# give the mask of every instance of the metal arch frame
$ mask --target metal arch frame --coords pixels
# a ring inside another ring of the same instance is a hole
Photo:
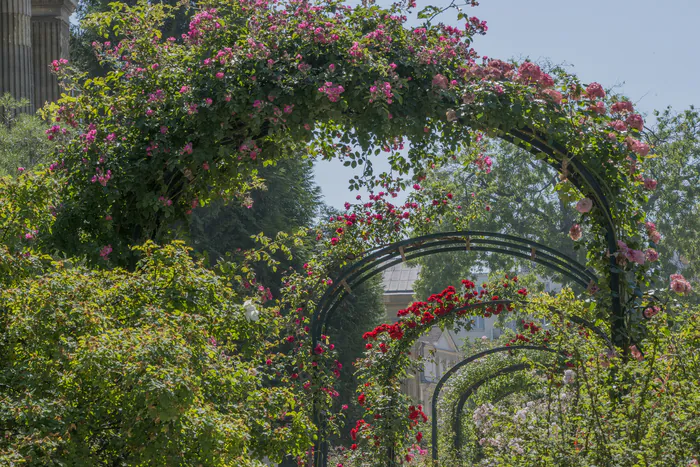
[[[619,347],[626,348],[629,341],[626,319],[626,310],[622,307],[624,291],[621,287],[620,273],[615,267],[615,254],[617,250],[617,231],[608,199],[594,173],[587,168],[583,162],[571,156],[566,148],[550,140],[540,132],[528,127],[518,129],[512,128],[508,130],[497,129],[500,138],[522,148],[534,155],[542,153],[552,159],[546,161],[561,174],[565,161],[572,166],[573,172],[568,175],[570,181],[580,191],[593,199],[594,204],[603,213],[603,221],[599,223],[605,231],[605,239],[607,243],[607,252],[610,256],[610,277],[609,281],[611,305],[610,321],[612,342]],[[334,286],[328,289],[321,298],[316,311],[312,317],[312,339],[314,346],[318,341],[325,326],[329,313],[323,311],[332,294],[337,296],[338,284],[350,290],[349,284],[342,278],[342,271],[340,280],[334,280]],[[322,454],[324,441],[319,436],[314,465],[327,465],[327,456]],[[398,242],[389,253],[395,258],[398,247],[402,242]],[[372,256],[379,257],[376,251],[368,254],[360,261],[365,261]],[[412,254],[411,259],[430,254],[432,252],[419,252],[423,254]],[[399,262],[395,261],[382,269],[378,269],[375,274]],[[346,295],[341,293],[334,301],[340,301]],[[406,251],[399,250],[403,262]],[[459,248],[442,249],[442,251],[455,251]],[[510,251],[498,251],[522,257]],[[493,251],[484,248],[479,251]],[[368,279],[364,278],[358,285]],[[410,244],[412,240],[405,241]]]
[[[471,384],[460,396],[455,412],[455,417],[452,428],[455,436],[453,442],[453,446],[456,450],[461,443],[461,439],[462,435],[461,430],[461,414],[465,405],[467,400],[482,386],[491,380],[498,377],[510,374],[527,369],[529,365],[525,363],[518,363],[502,368],[491,374]],[[436,412],[436,407],[433,407],[433,411]],[[433,437],[437,435],[437,433],[433,433]]]
[[[471,396],[484,384],[497,377],[527,369],[528,365],[523,363],[506,367],[493,374],[478,381],[468,387],[460,397],[458,404],[455,410],[455,417],[453,425],[453,431],[455,435],[453,442],[453,447],[456,452],[461,444],[462,432],[461,422],[464,406]],[[501,395],[492,402],[496,403],[505,398],[524,388],[516,388]],[[531,387],[532,383],[527,386]]]
[[[549,310],[562,316],[570,320],[575,323],[585,327],[594,333],[606,343],[608,347],[612,349],[613,345],[610,339],[605,333],[604,331],[586,319],[576,316],[571,316],[554,307],[549,307]],[[526,304],[531,302],[524,300],[510,300],[500,299],[498,300],[491,300],[472,303],[463,306],[452,310],[451,313],[459,313],[462,311],[496,305]],[[389,371],[387,378],[393,377],[393,373]],[[515,346],[508,346],[507,349],[518,348]],[[391,368],[396,368],[393,364]],[[544,347],[550,349],[550,347]]]
[[[616,264],[614,255],[617,251],[617,235],[615,223],[611,213],[610,203],[594,173],[589,170],[582,161],[575,158],[569,157],[569,151],[557,143],[550,141],[530,128],[520,128],[502,132],[501,138],[524,149],[533,154],[536,154],[528,145],[549,156],[556,162],[547,162],[561,174],[564,160],[573,167],[574,172],[570,174],[569,178],[573,185],[582,192],[591,195],[594,203],[604,215],[604,221],[601,225],[606,231],[605,237],[610,258],[610,284],[612,312],[611,317],[611,328],[612,340],[617,346],[626,348],[630,340],[626,328],[625,310],[622,305],[623,301],[620,279],[621,272],[617,272]]]
[[[446,372],[438,382],[433,392],[432,401],[433,412],[432,423],[432,459],[435,463],[438,459],[438,414],[436,409],[440,393],[443,387],[450,378],[461,368],[487,355],[518,350],[535,350],[543,352],[555,353],[567,358],[566,353],[549,347],[533,345],[515,345],[517,346],[497,347],[483,351],[466,358]],[[487,377],[481,384],[491,378]],[[521,371],[519,370],[512,370],[509,372]]]
[[[511,235],[481,231],[455,231],[427,235],[400,241],[367,253],[365,257],[341,271],[339,275],[333,279],[334,285],[327,289],[319,301],[311,322],[313,346],[319,341],[330,317],[350,291],[375,275],[401,262],[437,253],[456,251],[479,251],[500,253],[529,260],[547,267],[571,279],[584,288],[598,280],[593,272],[572,258],[546,246],[530,240]]]

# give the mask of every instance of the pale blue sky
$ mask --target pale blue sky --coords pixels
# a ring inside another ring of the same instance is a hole
[[[692,104],[700,105],[700,0],[500,0],[482,0],[479,7],[469,9],[468,14],[487,21],[489,28],[487,35],[477,37],[474,46],[481,55],[504,59],[528,57],[533,60],[549,60],[554,63],[566,63],[574,66],[570,70],[580,76],[584,82],[597,81],[607,87],[618,85],[618,91],[628,96],[641,112],[650,114],[655,109],[662,109],[669,105],[680,111]],[[315,169],[316,181],[322,190],[326,204],[338,208],[346,201],[354,200],[356,193],[348,191],[346,182],[355,173],[338,162],[319,162]],[[457,25],[455,13],[442,18],[448,24]],[[445,0],[422,2],[418,0],[420,7],[429,4],[448,4]],[[388,166],[376,161],[375,170],[385,170]]]

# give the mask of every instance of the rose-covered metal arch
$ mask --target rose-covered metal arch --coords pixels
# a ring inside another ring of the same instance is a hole
[[[355,288],[374,276],[391,267],[404,261],[438,253],[464,251],[478,251],[500,253],[529,260],[542,265],[569,278],[576,284],[584,288],[598,281],[596,275],[589,269],[572,258],[542,244],[511,235],[481,231],[459,231],[434,234],[408,239],[368,252],[365,256],[341,271],[333,280],[333,284],[320,299],[312,317],[311,326],[313,345],[317,343],[334,312],[343,300]]]
[[[386,269],[401,262],[440,252],[472,250],[501,253],[530,260],[543,265],[570,278],[577,284],[584,287],[598,282],[596,275],[590,270],[573,259],[544,245],[514,236],[496,233],[467,231],[435,234],[402,241],[364,253],[356,262],[340,271],[319,301],[312,318],[311,333],[313,347],[319,341],[333,312],[344,298],[357,286]],[[582,160],[571,155],[568,150],[548,137],[530,128],[479,128],[491,132],[495,130],[500,138],[518,146],[534,155],[545,154],[547,163],[568,179],[580,192],[589,197],[602,215],[599,223],[605,233],[605,241],[609,255],[610,319],[611,337],[605,341],[626,349],[629,339],[626,324],[626,310],[622,307],[624,291],[621,287],[620,270],[615,267],[615,254],[617,250],[617,229],[611,210],[611,204],[596,173],[588,169]],[[315,466],[327,466],[327,447],[320,437],[316,447]],[[464,119],[473,124],[476,120],[465,115]]]
[[[479,389],[483,385],[498,377],[511,374],[529,369],[529,365],[524,363],[520,363],[499,370],[493,374],[476,382],[468,387],[460,397],[457,405],[455,409],[455,416],[452,427],[454,435],[453,442],[453,449],[458,453],[462,443],[462,420],[463,410],[466,403]],[[523,386],[514,386],[509,388],[509,390],[493,399],[491,403],[495,404],[507,397],[517,392],[526,390],[533,386],[533,382]]]
[[[438,440],[438,412],[436,409],[441,390],[448,380],[452,377],[462,368],[467,365],[488,355],[519,350],[530,350],[558,354],[565,358],[569,357],[565,352],[548,347],[535,345],[513,345],[488,349],[470,356],[458,363],[447,371],[438,382],[433,393],[432,400],[433,414],[431,422],[432,438],[432,458],[434,462],[438,460],[439,455]],[[528,365],[524,363],[517,364],[498,370],[491,375],[475,383],[467,389],[460,399],[461,406],[458,406],[458,416],[465,402],[468,397],[482,385],[489,381],[492,378],[524,370]],[[454,431],[459,432],[459,427]],[[461,419],[457,418],[460,424]]]

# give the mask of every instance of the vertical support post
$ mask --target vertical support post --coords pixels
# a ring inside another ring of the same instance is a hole
[[[18,110],[30,113],[34,108],[31,104],[33,100],[32,65],[31,20],[31,0],[1,0],[0,5],[0,96],[9,93],[17,100],[28,99],[30,104]]]
[[[70,16],[75,10],[77,6],[77,0],[32,0],[31,32],[33,51],[33,72],[34,90],[33,103],[35,109],[41,108],[46,102],[55,102],[60,96],[59,84],[56,77],[52,72],[50,66],[53,60],[69,58],[70,25],[69,20]]]

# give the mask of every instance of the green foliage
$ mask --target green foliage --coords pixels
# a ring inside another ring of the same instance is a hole
[[[700,362],[697,357],[699,309],[675,307],[670,314],[662,313],[652,318],[651,332],[642,344],[644,356],[634,348],[633,359],[615,355],[594,340],[582,337],[580,329],[559,328],[565,342],[563,348],[572,350],[578,363],[564,375],[554,373],[540,383],[540,391],[528,390],[524,395],[497,406],[486,404],[495,393],[483,394],[481,405],[467,411],[462,418],[476,430],[472,443],[464,446],[465,451],[484,451],[480,461],[463,465],[497,465],[511,466],[554,465],[588,466],[597,465],[636,466],[695,465],[700,447],[700,401],[697,390],[700,379]]]
[[[44,161],[53,148],[53,144],[46,139],[45,130],[49,127],[37,117],[25,114],[18,114],[14,111],[25,106],[27,102],[14,100],[8,93],[0,98],[0,176],[7,175],[16,175],[19,170],[29,169]]]
[[[273,238],[280,232],[293,232],[311,227],[315,221],[320,203],[320,190],[313,182],[311,165],[308,161],[296,160],[283,161],[277,166],[263,169],[260,175],[265,181],[265,189],[256,190],[251,193],[249,199],[244,206],[237,203],[224,204],[220,199],[207,206],[195,209],[189,224],[190,241],[196,252],[205,255],[212,264],[239,251],[251,249],[257,246],[254,237],[260,234]],[[278,295],[282,274],[290,268],[300,269],[305,259],[309,254],[307,246],[299,248],[292,248],[291,252],[294,258],[290,261],[283,257],[278,256],[277,273],[262,267],[255,269],[258,282],[270,287],[274,296]]]
[[[682,272],[687,278],[700,278],[700,239],[694,233],[700,230],[700,113],[692,107],[685,111],[676,113],[669,108],[662,112],[656,112],[657,122],[656,126],[648,132],[647,137],[662,157],[649,160],[649,171],[659,184],[656,189],[649,197],[649,218],[656,223],[662,238],[659,248],[661,254],[662,280],[671,274]]]
[[[0,442],[2,464],[29,460],[34,465],[84,465],[87,459],[95,465],[262,465],[253,460],[267,455],[274,458],[303,449],[310,424],[296,404],[290,389],[273,385],[274,371],[266,370],[263,357],[279,328],[278,318],[270,310],[262,310],[260,321],[248,321],[236,295],[224,280],[191,259],[188,250],[178,243],[161,248],[148,244],[138,250],[144,256],[133,273],[119,269],[95,270],[58,264],[45,276],[29,279],[2,291],[0,390],[0,425],[6,434]]]
[[[464,212],[459,227],[469,230],[504,233],[539,242],[585,263],[585,251],[566,234],[574,223],[582,222],[570,203],[559,198],[556,188],[561,181],[555,170],[541,161],[533,160],[525,151],[505,142],[489,141],[461,154],[442,169],[432,172],[427,180],[423,182],[425,189],[450,192]],[[429,256],[419,259],[422,266],[421,275],[415,286],[418,296],[426,296],[479,270],[530,270],[565,283],[566,279],[530,261],[506,255],[466,253],[462,254],[446,254]],[[437,230],[454,230],[455,226],[451,224],[436,226]]]

